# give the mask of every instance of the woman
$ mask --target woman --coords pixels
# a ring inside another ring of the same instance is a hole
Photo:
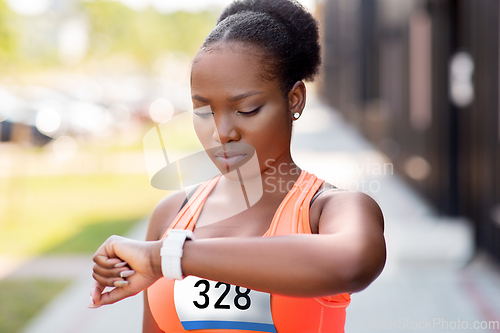
[[[94,278],[96,282],[91,292],[92,307],[109,304],[149,288],[145,293],[144,332],[183,332],[194,329],[205,332],[344,332],[345,309],[350,301],[350,293],[365,289],[382,271],[385,261],[385,243],[383,233],[383,216],[377,204],[367,195],[339,190],[298,167],[293,161],[290,152],[292,125],[302,114],[306,98],[305,80],[312,81],[319,69],[320,53],[317,22],[303,7],[291,0],[238,0],[226,8],[213,31],[209,34],[192,64],[191,87],[195,122],[211,118],[217,129],[198,124],[197,133],[209,156],[223,175],[204,183],[187,197],[183,192],[173,194],[159,203],[151,217],[146,243],[114,236],[107,240],[95,254]],[[229,175],[242,168],[249,153],[243,147],[252,147],[258,159],[258,173],[262,188],[262,197],[239,213],[227,214],[235,199],[234,189],[242,187]],[[165,233],[170,230],[194,230],[194,240],[186,239],[186,234]],[[106,286],[115,286],[114,291],[102,293]],[[174,277],[185,280],[167,279],[161,276]],[[223,149],[210,149],[219,146]]]

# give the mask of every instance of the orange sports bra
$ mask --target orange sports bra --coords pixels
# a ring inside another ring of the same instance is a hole
[[[193,276],[189,276],[181,281],[169,280],[161,278],[147,289],[150,310],[159,327],[166,333],[188,332],[193,330],[198,333],[262,332],[299,333],[321,332],[336,333],[344,332],[346,309],[350,302],[350,293],[345,293],[323,297],[307,298],[292,297],[266,293]],[[309,206],[312,198],[324,181],[303,170],[299,177],[276,211],[270,226],[263,237],[293,234],[311,234],[309,219]],[[220,177],[204,183],[197,189],[187,203],[180,211],[171,224],[168,229],[186,229],[193,230],[207,197],[218,181]]]

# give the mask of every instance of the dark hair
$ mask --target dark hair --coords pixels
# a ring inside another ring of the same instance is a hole
[[[318,24],[314,17],[300,4],[294,0],[236,0],[227,7],[220,16],[216,26],[207,37],[202,46],[201,51],[210,51],[210,46],[217,42],[225,41],[233,41],[253,44],[270,53],[271,57],[263,57],[263,63],[266,73],[265,78],[270,79],[278,78],[285,96],[296,82],[301,80],[312,81],[318,72],[321,61],[318,28]]]

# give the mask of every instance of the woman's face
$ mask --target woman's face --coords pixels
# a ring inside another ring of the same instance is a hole
[[[222,173],[231,171],[245,163],[255,151],[258,157],[260,172],[264,172],[268,167],[276,162],[286,160],[290,155],[290,143],[292,124],[288,103],[280,89],[278,80],[267,81],[262,76],[261,57],[255,47],[223,42],[209,52],[199,53],[193,65],[191,76],[191,91],[194,110],[194,122],[197,135],[209,156]]]

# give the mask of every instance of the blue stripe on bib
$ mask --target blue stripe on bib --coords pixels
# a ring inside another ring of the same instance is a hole
[[[255,323],[248,322],[230,321],[217,321],[205,320],[203,321],[185,321],[181,322],[185,330],[208,329],[233,329],[257,331],[262,332],[277,333],[275,328],[273,324]]]

